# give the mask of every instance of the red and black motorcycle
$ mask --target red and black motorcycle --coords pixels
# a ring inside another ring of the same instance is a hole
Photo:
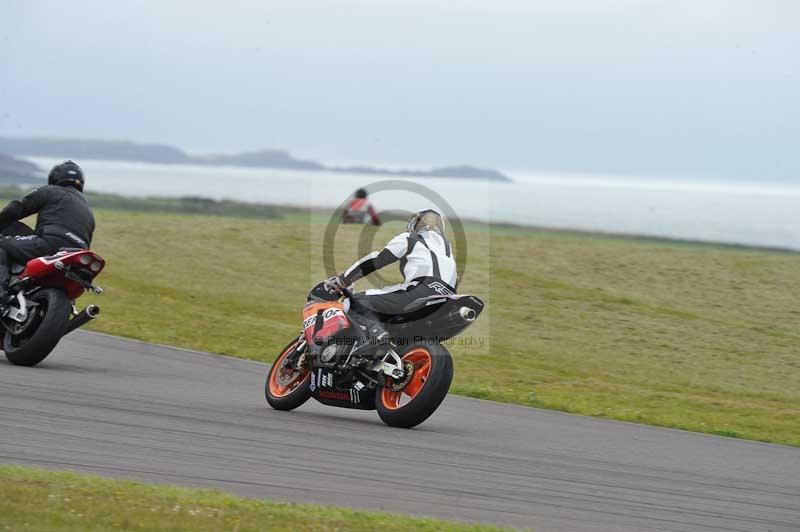
[[[26,265],[16,264],[12,266],[12,277],[9,284],[9,298],[0,314],[0,325],[1,345],[7,359],[14,365],[35,366],[45,359],[57,345],[62,337],[87,323],[99,315],[100,308],[91,304],[79,313],[74,302],[87,291],[102,293],[102,289],[94,284],[94,279],[105,268],[105,260],[91,251],[77,248],[64,248],[54,255],[32,259]],[[31,234],[31,229],[23,224],[17,224],[12,228],[7,228],[3,233],[18,235]]]
[[[421,298],[405,309],[405,313],[383,323],[393,340],[388,343],[376,342],[365,334],[363,327],[349,316],[339,295],[329,295],[322,282],[313,289],[303,310],[303,331],[285,347],[269,370],[265,388],[266,399],[270,406],[279,410],[294,410],[312,397],[326,405],[355,409],[376,410],[383,421],[390,426],[410,428],[420,424],[435,412],[447,394],[453,377],[453,362],[450,354],[441,342],[461,333],[475,321],[485,306],[479,298],[468,295],[438,295]],[[346,289],[340,296],[351,297]]]

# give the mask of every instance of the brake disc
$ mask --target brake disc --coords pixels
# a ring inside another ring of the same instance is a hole
[[[404,361],[404,370],[405,374],[402,379],[392,379],[391,382],[387,382],[387,386],[390,390],[395,391],[401,391],[410,381],[414,373],[415,369],[413,363],[410,361]]]

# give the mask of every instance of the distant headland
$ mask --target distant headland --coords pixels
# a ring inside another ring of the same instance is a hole
[[[502,181],[512,181],[508,176],[496,170],[465,165],[444,166],[426,170],[412,169],[389,169],[367,166],[335,166],[293,157],[287,150],[268,149],[232,154],[191,155],[178,148],[157,144],[143,144],[127,141],[116,141],[81,139],[0,137],[0,152],[16,156],[67,157],[77,159],[94,159],[169,164],[184,164],[249,167],[378,175],[440,177]]]
[[[0,186],[5,185],[35,185],[41,183],[45,173],[36,165],[28,161],[23,160],[0,153]]]

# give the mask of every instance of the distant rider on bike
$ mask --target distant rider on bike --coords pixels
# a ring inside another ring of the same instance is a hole
[[[411,217],[404,232],[396,236],[388,242],[382,251],[369,254],[355,263],[342,274],[334,276],[326,282],[326,288],[332,293],[351,286],[359,279],[381,268],[399,261],[404,281],[400,284],[355,294],[350,299],[350,314],[368,329],[370,335],[377,341],[388,341],[388,334],[381,324],[390,317],[404,314],[406,307],[417,299],[433,295],[454,295],[457,284],[457,272],[455,259],[450,243],[445,235],[445,224],[441,215],[433,210],[423,210]]]
[[[354,194],[347,207],[342,214],[342,223],[357,223],[362,224],[367,223],[371,223],[376,226],[382,225],[375,209],[368,199],[367,191],[360,187]]]
[[[74,248],[89,249],[95,228],[95,219],[86,199],[83,194],[85,179],[82,169],[73,161],[66,161],[53,167],[48,178],[48,184],[32,192],[20,200],[11,201],[0,213],[0,231],[14,222],[38,213],[34,234],[26,236],[8,236],[0,237],[0,305],[4,303],[12,262],[23,264],[34,258],[55,254],[60,248]]]

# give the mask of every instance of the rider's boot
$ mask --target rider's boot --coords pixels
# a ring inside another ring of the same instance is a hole
[[[0,285],[0,314],[4,313],[8,307],[11,301],[11,295],[5,282],[1,282]]]
[[[0,314],[6,313],[5,312],[11,299],[9,291],[9,284],[11,281],[9,262],[9,258],[6,251],[0,247]]]
[[[360,341],[351,352],[351,356],[360,357],[367,353],[372,353],[375,347],[380,346],[393,346],[391,337],[380,321],[360,314],[356,315],[351,315],[360,328],[363,327]]]
[[[369,344],[376,345],[387,343],[391,340],[389,333],[385,328],[377,315],[370,312],[368,313],[363,311],[359,312],[355,312],[351,310],[349,315],[358,325],[363,326],[366,338],[364,338]]]
[[[389,343],[391,339],[389,333],[383,326],[381,322],[376,322],[368,325],[368,333],[370,338],[373,343],[378,344],[382,344]]]

